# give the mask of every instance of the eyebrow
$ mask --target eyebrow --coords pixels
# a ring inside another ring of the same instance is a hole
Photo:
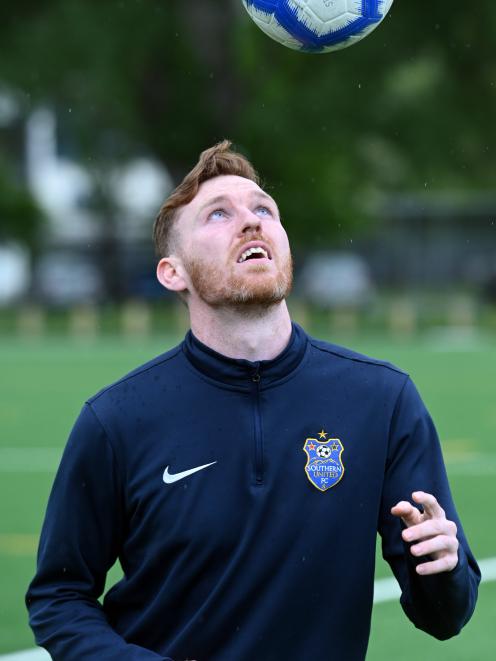
[[[231,201],[229,195],[218,195],[204,203],[201,207],[199,211],[200,213],[205,209],[213,205]],[[250,193],[250,197],[269,201],[273,203],[277,210],[277,205],[271,196],[270,196],[263,191],[254,191]]]

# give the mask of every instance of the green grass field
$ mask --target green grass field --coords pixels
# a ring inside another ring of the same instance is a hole
[[[171,346],[175,339],[131,341],[118,338],[82,343],[67,339],[21,340],[0,338],[0,553],[2,590],[0,596],[0,653],[33,647],[33,640],[23,602],[25,589],[33,573],[38,535],[55,467],[70,429],[84,399],[125,372]],[[357,338],[346,343],[356,349],[393,362],[411,373],[434,417],[441,436],[456,503],[474,552],[479,559],[496,556],[496,535],[494,523],[494,504],[496,492],[496,341],[460,346],[419,339],[395,345],[382,338]],[[481,585],[479,605],[472,620],[459,637],[442,644],[417,631],[407,620],[396,601],[375,605],[368,659],[374,661],[389,659],[414,660],[486,661],[495,657],[496,581]],[[389,568],[379,558],[376,577],[390,576]]]

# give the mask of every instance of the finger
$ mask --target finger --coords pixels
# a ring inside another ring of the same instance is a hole
[[[418,541],[441,535],[446,535],[452,537],[456,537],[457,528],[454,522],[443,519],[436,518],[425,520],[422,522],[403,531],[402,536],[405,541],[410,542]]]
[[[391,508],[391,512],[393,515],[401,518],[407,527],[416,525],[422,521],[422,515],[417,508],[407,501],[401,501]]]
[[[415,557],[421,557],[427,555],[432,555],[436,560],[442,555],[447,553],[448,554],[457,553],[459,543],[456,537],[452,537],[447,535],[439,535],[428,540],[422,541],[421,543],[411,546],[410,551]]]
[[[445,517],[445,513],[443,509],[439,504],[436,498],[431,494],[422,491],[412,492],[412,499],[417,503],[423,506],[424,511],[429,517],[436,518],[440,518]]]
[[[458,565],[458,556],[456,552],[442,557],[433,561],[420,564],[416,566],[416,572],[421,575],[431,575],[451,571]]]

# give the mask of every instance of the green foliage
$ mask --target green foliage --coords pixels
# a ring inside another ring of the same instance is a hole
[[[396,3],[384,23],[365,41],[349,49],[326,55],[305,55],[282,48],[248,25],[243,27],[244,46],[240,66],[248,86],[247,101],[240,123],[245,136],[257,136],[257,156],[265,166],[270,179],[284,182],[281,194],[302,241],[308,241],[308,235],[319,241],[340,224],[349,227],[354,221],[365,220],[361,205],[373,191],[425,190],[493,187],[496,180],[496,167],[493,153],[496,146],[492,118],[496,109],[496,61],[493,45],[493,29],[496,19],[496,5],[486,0],[477,4],[477,11],[461,0],[454,0],[448,9],[440,4]]]
[[[39,238],[39,232],[44,217],[27,189],[14,181],[6,165],[0,161],[0,240],[6,240],[15,239],[34,248]]]
[[[62,120],[79,134],[79,148],[88,159],[116,158],[140,149],[161,158],[178,181],[195,161],[199,151],[225,136],[230,137],[256,164],[276,196],[293,239],[305,245],[352,238],[355,227],[373,227],[379,219],[367,216],[365,201],[378,191],[479,189],[493,187],[496,176],[495,156],[496,68],[493,27],[496,23],[496,2],[479,0],[476,9],[464,0],[451,0],[449,10],[441,3],[421,4],[397,0],[384,23],[360,44],[333,54],[309,55],[287,50],[264,36],[242,11],[240,0],[197,0],[193,3],[169,0],[46,0],[43,4],[25,0],[12,8],[0,8],[0,77],[26,93],[28,106],[45,99],[56,103]]]

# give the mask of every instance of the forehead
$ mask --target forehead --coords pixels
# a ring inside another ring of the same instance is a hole
[[[192,210],[196,211],[215,198],[221,197],[232,198],[236,200],[241,200],[255,196],[264,196],[269,197],[256,183],[248,179],[234,175],[222,175],[205,181],[201,184],[195,197],[186,207],[190,206]]]

